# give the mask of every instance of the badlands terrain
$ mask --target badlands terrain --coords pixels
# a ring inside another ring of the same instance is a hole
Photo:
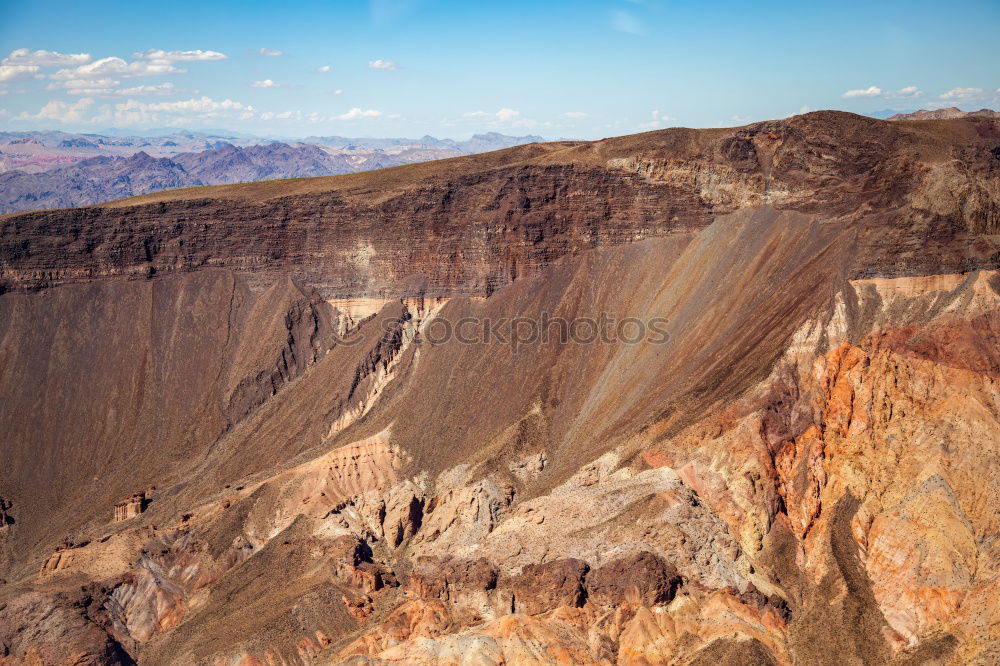
[[[293,664],[866,664],[997,664],[1000,652],[1000,119],[982,116],[888,122],[840,112],[819,112],[731,129],[672,129],[593,142],[553,142],[351,175],[172,190],[95,206],[5,215],[0,225],[0,664],[199,664],[226,666]],[[544,321],[550,314],[571,321],[600,317],[662,322],[666,335],[627,341],[460,339],[433,333],[458,321]]]

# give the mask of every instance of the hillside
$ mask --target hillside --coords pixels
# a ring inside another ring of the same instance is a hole
[[[502,663],[647,664],[991,664],[1000,656],[1000,484],[1000,118],[887,122],[840,112],[817,112],[738,128],[664,130],[591,142],[553,142],[347,175],[175,189],[83,208],[15,213],[0,219],[0,663],[108,664]],[[611,336],[582,334],[596,322],[610,322]]]

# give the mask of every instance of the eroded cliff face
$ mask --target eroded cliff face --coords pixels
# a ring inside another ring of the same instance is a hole
[[[1000,127],[995,119],[974,117],[936,124],[890,123],[839,112],[818,113],[725,130],[668,130],[589,143],[534,144],[488,154],[350,176],[170,191],[73,211],[43,211],[6,216],[0,228],[0,290],[20,290],[95,279],[131,279],[222,266],[244,274],[252,284],[268,284],[283,274],[318,288],[327,298],[454,294],[487,295],[516,278],[531,275],[569,253],[707,226],[718,215],[764,205],[856,221],[861,229],[854,273],[867,276],[961,271],[979,265],[999,266],[1000,204],[994,148],[1000,143]]]
[[[581,146],[534,147],[380,175],[380,181],[298,182],[287,187],[324,189],[248,203],[265,189],[207,190],[213,197],[5,218],[4,234],[23,239],[24,254],[4,254],[8,292],[0,297],[0,422],[8,465],[0,473],[0,663],[453,664],[993,664],[1000,658],[1000,561],[997,448],[1000,443],[1000,283],[993,235],[998,167],[978,152],[996,140],[996,121],[980,119],[914,126],[820,114],[733,130],[665,132]],[[431,340],[434,322],[597,317],[664,319],[666,339],[606,343]],[[117,227],[119,249],[166,220],[204,205],[204,221],[183,225],[184,253],[211,257],[133,280],[170,252],[109,262],[105,239],[58,262],[39,248],[71,227],[81,243]],[[309,252],[268,255],[272,222]],[[144,510],[115,523],[114,504],[144,490]],[[358,216],[357,226],[329,222],[338,205]],[[279,223],[268,216],[294,200],[300,212]],[[209,245],[187,234],[192,228],[218,235]],[[239,213],[254,221],[242,227],[220,216]],[[486,239],[500,215],[504,232]]]

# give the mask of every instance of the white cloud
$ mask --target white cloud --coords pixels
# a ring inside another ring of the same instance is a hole
[[[485,111],[471,111],[462,114],[462,118],[491,118],[502,123],[508,123],[521,115],[521,112],[513,109],[501,109],[495,113],[488,113]]]
[[[2,64],[9,65],[42,66],[64,66],[85,64],[90,61],[91,56],[85,53],[73,54],[65,54],[57,52],[44,50],[37,50],[33,52],[25,48],[13,50],[7,57],[3,59]]]
[[[0,64],[0,83],[5,83],[24,79],[33,78],[39,75],[40,67],[36,65],[18,65]]]
[[[192,121],[204,120],[229,119],[247,120],[254,116],[254,107],[228,99],[218,101],[206,96],[187,100],[168,102],[147,103],[132,99],[125,102],[114,105],[114,122],[122,125],[157,124],[177,125]]]
[[[526,118],[516,109],[503,108],[496,112],[478,111],[469,111],[462,114],[461,119],[465,121],[478,121],[477,125],[502,129],[511,129],[517,127],[523,128],[534,127],[552,127],[552,122],[543,122],[530,118]],[[443,122],[447,125],[452,125],[455,121],[446,118]]]
[[[113,94],[119,86],[120,81],[107,78],[102,79],[70,79],[63,81],[58,81],[48,84],[47,90],[66,90],[69,94],[84,96]]]
[[[971,87],[956,87],[940,95],[940,99],[945,100],[966,100],[978,98],[984,93],[983,89]]]
[[[329,72],[331,68],[330,65],[325,65],[318,68],[318,72],[324,73]]]
[[[120,96],[139,95],[165,95],[174,93],[174,84],[170,82],[163,82],[163,83],[152,85],[142,85],[130,88],[123,89],[115,91],[115,94]]]
[[[333,91],[334,96],[335,95],[340,95],[344,92],[340,89],[337,89]]]
[[[71,79],[69,80],[53,82],[47,85],[47,90],[65,90],[69,95],[92,96],[104,96],[115,95],[119,96],[142,95],[162,95],[174,93],[174,84],[169,82],[152,85],[141,85],[129,88],[119,89],[120,81],[111,79]]]
[[[383,116],[383,112],[371,109],[363,110],[357,106],[348,111],[335,117],[338,120],[353,120],[363,118],[371,118]]]
[[[848,99],[857,98],[872,98],[879,97],[887,99],[910,98],[916,98],[923,94],[921,90],[915,86],[906,86],[897,91],[884,90],[876,86],[871,86],[865,89],[848,90],[841,96]]]
[[[22,113],[13,120],[22,121],[42,121],[69,124],[102,124],[113,123],[119,126],[153,125],[182,126],[201,121],[208,123],[230,120],[249,120],[255,116],[254,107],[229,99],[218,101],[206,96],[187,100],[149,103],[130,98],[120,103],[96,105],[93,97],[84,97],[72,103],[57,100],[47,103],[36,114]],[[162,86],[140,86],[133,90],[140,94],[154,94],[169,89]]]
[[[495,112],[488,112],[480,110],[468,112],[462,114],[462,119],[477,120],[484,120],[486,125],[490,127],[498,127],[513,128],[518,127],[522,128],[544,126],[548,126],[552,123],[543,123],[536,120],[524,117],[520,111],[509,108],[502,108]],[[451,121],[446,120],[444,124],[451,124]]]
[[[810,112],[813,109],[807,105],[802,105],[799,110],[788,114],[782,117],[789,118]]]
[[[504,123],[512,121],[520,115],[519,111],[507,108],[503,108],[496,112],[496,117],[499,122]]]
[[[397,62],[387,61],[381,59],[377,59],[368,63],[369,68],[386,70],[391,71],[395,71],[399,69],[399,65]]]
[[[210,50],[168,51],[156,49],[149,49],[145,51],[133,53],[133,57],[138,59],[157,60],[169,62],[178,61],[212,61],[226,59],[229,57],[220,52]]]
[[[188,100],[168,102],[151,103],[149,104],[136,102],[131,100],[117,107],[135,106],[155,111],[203,113],[212,113],[221,111],[240,110],[247,109],[252,110],[252,106],[247,106],[229,99],[217,101],[205,96],[194,98]]]
[[[91,63],[71,69],[60,69],[50,77],[55,80],[90,79],[106,76],[132,77],[177,74],[185,73],[186,70],[174,67],[168,60],[148,60],[127,62],[121,58],[112,56],[100,59]]]
[[[95,103],[92,98],[84,97],[73,103],[69,103],[59,100],[50,101],[41,108],[37,114],[21,113],[14,119],[21,121],[53,121],[63,123],[79,123],[84,122],[84,113]]]
[[[857,89],[844,92],[842,96],[844,98],[861,98],[882,96],[883,92],[879,87],[871,86],[866,89]]]
[[[637,35],[644,35],[644,30],[642,24],[636,16],[629,12],[621,10],[615,10],[611,12],[611,27],[617,31]]]
[[[301,111],[293,111],[273,112],[271,111],[261,112],[257,118],[264,121],[283,120],[304,121],[312,123],[323,121],[329,119],[316,112],[304,113]]]
[[[494,113],[490,113],[480,110],[462,114],[464,118],[490,118],[500,123],[509,123],[515,120],[521,115],[519,111],[508,108],[503,108]]]
[[[263,56],[274,57],[283,56],[284,52],[280,50],[267,48],[260,48],[257,52],[258,54]]]
[[[70,94],[90,96],[95,95],[126,94],[161,94],[166,91],[166,87],[139,86],[122,92],[117,90],[120,78],[181,74],[187,71],[172,65],[176,61],[217,60],[226,59],[226,55],[216,51],[197,50],[187,51],[168,51],[153,49],[133,54],[138,60],[130,62],[118,57],[107,57],[90,62],[90,54],[64,54],[50,51],[19,49],[12,52],[0,65],[0,82],[32,77],[43,78],[39,71],[41,66],[75,65],[58,70],[49,76],[53,82],[46,87],[50,90],[65,90]]]
[[[651,120],[647,122],[638,124],[638,127],[642,129],[656,129],[661,127],[664,123],[677,119],[666,114],[662,114],[657,110],[653,110],[651,113]]]
[[[263,112],[258,116],[262,120],[268,121],[277,119],[280,120],[289,119],[293,117],[293,112],[289,111],[283,112]]]
[[[587,113],[578,111],[571,111],[563,113],[563,116],[567,118],[578,119],[587,117],[588,115]]]
[[[298,84],[286,83],[280,83],[270,79],[266,79],[262,80],[254,81],[249,85],[254,88],[261,88],[265,89],[270,88],[283,88],[287,89],[292,88],[297,88],[302,87]]]

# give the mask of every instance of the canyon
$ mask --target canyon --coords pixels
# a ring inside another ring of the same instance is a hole
[[[1000,651],[1000,119],[985,116],[887,121],[823,110],[737,128],[664,130],[591,142],[549,142],[356,174],[170,190],[87,207],[15,213],[0,219],[0,664],[200,664],[226,666],[293,664],[996,664]],[[440,337],[434,331],[461,322],[548,321],[661,321],[664,335],[627,341]]]

